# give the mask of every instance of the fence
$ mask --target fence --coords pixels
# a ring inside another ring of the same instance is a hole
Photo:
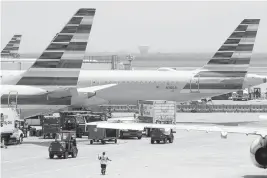
[[[267,105],[177,105],[177,112],[215,112],[267,112]]]

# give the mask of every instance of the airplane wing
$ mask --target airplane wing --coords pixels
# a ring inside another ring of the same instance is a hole
[[[96,122],[86,123],[89,125],[96,125],[98,129],[99,128],[116,129],[124,129],[139,130],[143,130],[146,128],[161,128],[181,130],[185,130],[190,131],[190,130],[199,131],[204,131],[208,133],[211,132],[220,132],[222,137],[226,138],[228,133],[233,133],[251,135],[258,135],[263,137],[267,137],[267,132],[266,128],[251,127],[231,126],[222,126],[210,125],[190,124],[184,124],[178,123],[174,125],[170,124],[160,124],[140,123],[117,123],[106,121],[99,121],[101,122]],[[267,117],[267,116],[260,116],[260,118],[266,117]]]
[[[78,93],[85,93],[92,94],[92,95],[96,93],[98,91],[108,88],[112,87],[118,84],[107,84],[105,85],[93,86],[89,87],[79,88],[77,89]]]

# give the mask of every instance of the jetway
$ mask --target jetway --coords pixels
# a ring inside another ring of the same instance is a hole
[[[82,69],[87,70],[114,70],[118,69],[119,61],[119,57],[116,55],[107,55],[103,56],[85,56],[83,62]],[[4,70],[26,70],[30,68],[36,60],[36,58],[28,58],[30,59],[22,58],[18,59],[2,58],[1,61],[1,69]]]

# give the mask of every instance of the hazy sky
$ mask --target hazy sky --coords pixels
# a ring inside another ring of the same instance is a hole
[[[96,8],[96,12],[87,50],[89,52],[115,52],[124,50],[130,52],[138,52],[137,45],[150,44],[150,52],[215,52],[222,44],[244,18],[260,18],[261,22],[256,41],[254,52],[262,53],[267,51],[267,2],[163,2],[121,2],[116,2],[2,2],[1,18],[2,22],[1,27],[1,50],[15,33],[23,35],[20,48],[20,53],[41,53],[48,45],[57,32],[61,30],[78,8]]]

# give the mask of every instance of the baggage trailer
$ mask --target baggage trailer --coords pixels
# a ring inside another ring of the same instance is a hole
[[[117,143],[117,140],[119,136],[119,130],[115,129],[111,129],[99,128],[98,129],[96,125],[88,125],[88,139],[90,140],[90,144],[93,144],[95,142],[102,142],[100,143],[105,144],[107,142],[112,142]]]

